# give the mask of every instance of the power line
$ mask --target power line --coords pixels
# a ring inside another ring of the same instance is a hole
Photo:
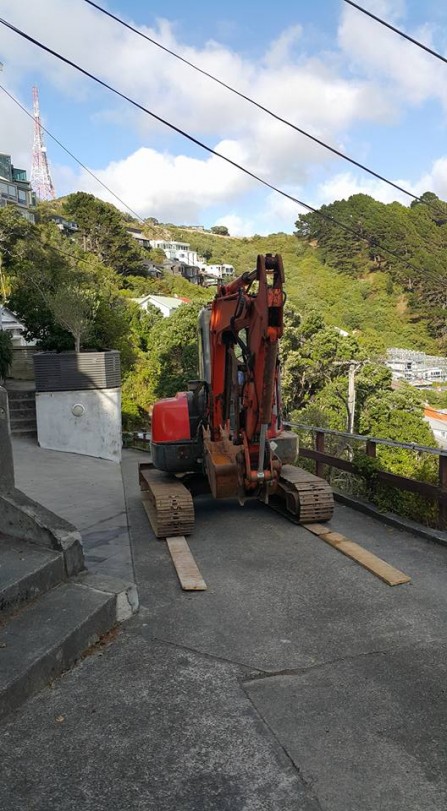
[[[141,222],[145,220],[131,208],[102,181],[68,149],[46,128],[41,123],[40,125],[41,129],[56,143],[92,177],[117,200],[131,213]],[[35,120],[33,116],[4,86],[0,85],[0,89],[19,107],[33,120]]]
[[[259,109],[278,121],[282,123],[336,155],[379,180],[417,201],[424,203],[418,196],[396,183],[349,156],[286,119],[282,117],[263,105],[207,71],[203,69],[139,30],[91,0],[83,0],[88,4],[126,28],[177,59]]]
[[[434,50],[412,37],[392,25],[359,5],[351,0],[343,0],[347,3],[369,17],[377,22],[400,36],[433,56],[447,64],[447,58],[443,56]]]
[[[381,245],[371,237],[366,237],[353,228],[331,216],[300,200],[294,196],[275,186],[240,164],[213,149],[204,143],[180,128],[164,119],[155,113],[116,89],[85,69],[50,48],[1,18],[0,23],[20,36],[46,52],[54,56],[65,64],[69,65],[81,73],[158,121],[209,153],[223,160],[227,163],[266,187],[322,218],[337,225],[347,232],[352,234],[361,241],[380,249],[384,253],[397,258],[399,262],[419,273],[425,272],[407,260],[403,259],[398,253]]]

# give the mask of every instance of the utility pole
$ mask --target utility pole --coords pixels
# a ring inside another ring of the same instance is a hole
[[[351,362],[349,366],[348,375],[348,398],[347,402],[348,416],[348,433],[354,433],[354,428],[355,409],[356,401],[355,376],[357,370],[361,364],[358,362]]]

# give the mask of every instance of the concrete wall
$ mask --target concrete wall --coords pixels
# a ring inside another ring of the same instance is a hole
[[[12,451],[9,418],[8,396],[6,390],[0,386],[0,491],[8,491],[14,488],[14,471]]]
[[[36,408],[38,439],[39,444],[42,448],[77,453],[110,460],[120,463],[122,442],[121,425],[121,390],[118,388],[75,391],[36,392]]]
[[[14,347],[13,352],[13,360],[7,376],[9,379],[18,380],[34,381],[35,377],[34,373],[33,356],[37,350],[33,347]]]

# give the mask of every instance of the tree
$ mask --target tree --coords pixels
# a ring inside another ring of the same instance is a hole
[[[227,227],[222,225],[216,225],[210,228],[211,232],[217,235],[225,236],[229,236],[229,231]]]
[[[85,250],[91,251],[106,265],[112,268],[121,275],[131,274],[144,276],[146,272],[143,264],[145,257],[135,240],[127,231],[123,223],[121,213],[112,205],[99,200],[92,195],[80,192],[68,196],[64,202],[64,212],[76,221]]]
[[[0,384],[6,376],[12,362],[13,354],[13,349],[11,337],[8,332],[0,330]]]

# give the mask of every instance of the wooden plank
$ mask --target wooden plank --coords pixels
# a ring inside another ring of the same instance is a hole
[[[208,589],[203,579],[184,536],[175,536],[166,538],[167,543],[182,589],[189,591],[200,591]]]
[[[315,523],[310,524],[303,524],[302,526],[309,531],[316,535],[320,536],[328,533],[331,531],[329,527],[321,524]]]
[[[358,563],[364,568],[379,578],[388,585],[393,586],[410,582],[412,578],[381,559],[358,544],[350,540],[340,533],[331,531],[323,525],[315,524],[302,525],[311,532],[333,547]]]

